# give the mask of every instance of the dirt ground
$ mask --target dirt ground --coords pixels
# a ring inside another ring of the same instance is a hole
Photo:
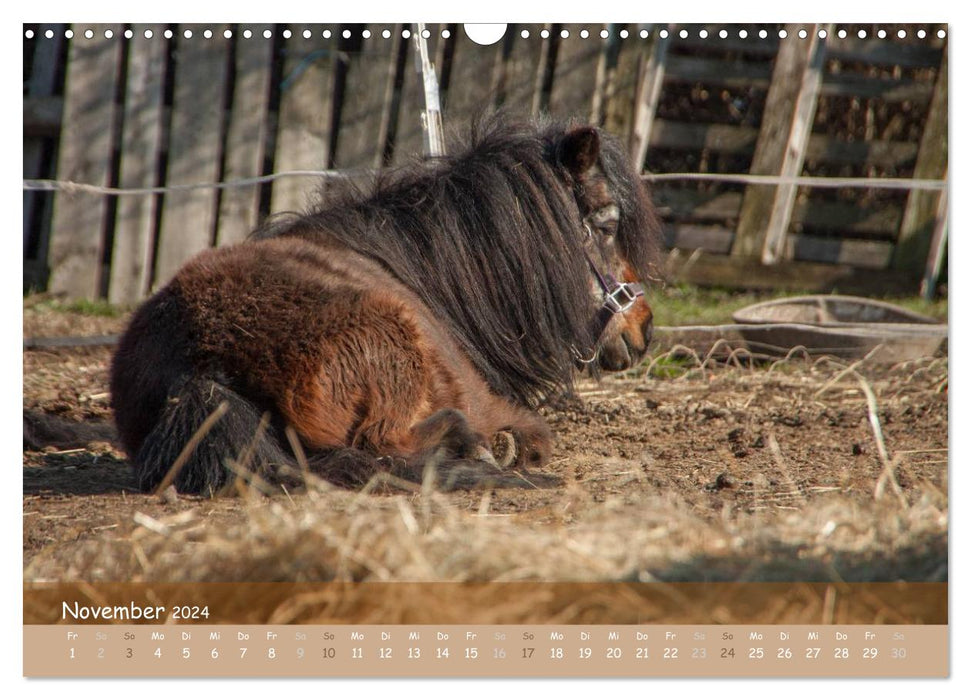
[[[26,579],[191,577],[217,580],[306,579],[350,576],[357,579],[441,577],[448,580],[530,578],[678,580],[886,580],[939,581],[947,579],[948,405],[946,357],[892,365],[851,367],[848,361],[795,359],[749,366],[742,362],[700,364],[664,356],[650,368],[578,384],[578,395],[542,408],[557,438],[552,461],[544,470],[563,479],[563,487],[532,490],[463,491],[430,495],[386,486],[368,494],[334,493],[282,494],[268,498],[165,498],[137,493],[124,455],[113,441],[107,381],[111,347],[24,349],[23,553]],[[214,551],[263,527],[261,542],[289,527],[326,529],[325,546],[341,541],[339,553],[313,553],[325,562],[266,574],[255,565],[207,570]],[[125,320],[25,309],[24,337],[118,333]],[[380,521],[405,523],[419,550],[406,563],[377,540]],[[178,566],[129,548],[155,538],[155,552],[178,548]],[[183,526],[197,531],[189,540],[166,541]],[[465,533],[439,557],[436,542]],[[441,515],[426,520],[408,515],[432,508]],[[361,518],[368,518],[371,541],[359,533]],[[520,556],[512,552],[510,537],[525,543]],[[531,560],[531,551],[543,551],[543,565]],[[219,545],[199,529],[222,537]],[[465,563],[455,564],[457,546]]]

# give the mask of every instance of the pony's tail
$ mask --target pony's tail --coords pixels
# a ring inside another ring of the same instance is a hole
[[[296,465],[293,457],[282,448],[268,416],[249,400],[215,380],[207,377],[194,376],[187,379],[175,393],[168,398],[155,424],[145,438],[134,456],[133,465],[139,488],[145,491],[159,491],[173,484],[178,492],[212,496],[244,483],[259,487],[263,483],[273,483],[285,480]]]
[[[213,496],[252,487],[265,493],[280,487],[308,485],[308,475],[344,488],[358,488],[366,485],[379,474],[420,485],[428,476],[427,469],[431,464],[434,484],[439,490],[470,489],[486,487],[535,488],[560,481],[540,475],[505,473],[494,463],[450,456],[444,448],[433,450],[416,461],[378,457],[369,451],[352,447],[342,447],[303,452],[295,435],[290,438],[253,402],[211,377],[193,376],[181,382],[165,403],[157,419],[137,450],[132,461],[139,488],[144,491],[162,491],[173,485],[178,492]]]
[[[135,454],[133,464],[139,488],[144,491],[161,491],[173,484],[178,492],[212,496],[222,493],[232,493],[244,484],[262,491],[275,489],[280,486],[299,486],[306,483],[306,472],[335,485],[351,488],[363,486],[379,472],[405,471],[402,464],[389,464],[367,452],[356,448],[337,448],[304,454],[296,436],[287,439],[280,428],[272,424],[268,413],[261,411],[253,402],[213,378],[193,376],[182,383],[180,388],[168,399],[156,422]]]

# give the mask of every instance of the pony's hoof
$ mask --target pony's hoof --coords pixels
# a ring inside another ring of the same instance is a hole
[[[504,465],[496,460],[493,453],[483,446],[479,446],[476,450],[473,456],[473,459],[478,461],[483,462],[496,469],[504,468]]]
[[[512,466],[516,463],[517,453],[517,446],[515,436],[509,431],[502,430],[496,433],[493,438],[492,454],[499,468],[505,470]]]

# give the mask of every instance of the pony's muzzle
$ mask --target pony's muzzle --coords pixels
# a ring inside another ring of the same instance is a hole
[[[629,368],[633,365],[633,360],[630,348],[622,333],[610,342],[602,344],[599,353],[599,364],[602,370],[611,372],[624,370]]]

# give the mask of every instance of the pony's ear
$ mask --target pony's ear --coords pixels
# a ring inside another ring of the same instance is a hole
[[[566,132],[561,141],[557,150],[558,159],[574,176],[581,175],[590,169],[597,161],[600,151],[600,137],[595,127],[581,126],[572,129]]]

